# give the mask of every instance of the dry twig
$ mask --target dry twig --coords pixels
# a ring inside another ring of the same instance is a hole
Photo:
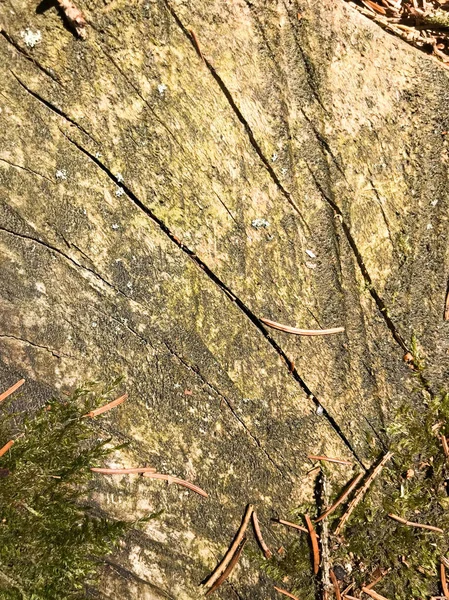
[[[14,444],[14,440],[10,440],[1,448],[0,449],[0,457],[4,455],[12,446]]]
[[[212,587],[207,591],[205,595],[208,596],[221,586],[224,581],[228,578],[234,569],[240,557],[246,542],[246,537],[244,537],[228,565],[225,570]]]
[[[189,482],[173,476],[159,473],[147,471],[143,473],[143,477],[145,477],[167,481],[170,484],[176,484],[187,488],[191,490],[204,497],[208,497],[208,494],[203,490],[197,486]]]
[[[350,461],[343,459],[335,458],[322,455],[308,455],[307,458],[314,460],[326,461],[328,462],[335,463],[343,465],[350,465],[354,464]]]
[[[388,514],[389,517],[402,524],[413,527],[429,530],[439,533],[444,533],[443,529],[433,526],[409,521],[399,516],[392,514]]]
[[[292,599],[293,600],[299,600],[298,598],[289,592],[283,589],[276,586],[274,586],[274,589],[280,593]]]
[[[25,379],[21,379],[8,389],[0,395],[0,402],[4,400],[18,389],[25,383]]]
[[[328,335],[333,334],[344,332],[344,328],[342,327],[333,328],[329,329],[315,330],[299,329],[284,325],[264,318],[260,318],[260,321],[272,328],[285,332],[297,335],[310,336]]]
[[[362,591],[370,596],[375,600],[388,600],[387,598],[379,594],[373,590],[366,587],[362,587]]]
[[[83,418],[90,417],[94,417],[104,413],[121,404],[128,398],[128,394],[126,392],[125,394],[113,401],[109,403],[91,411],[83,416]]]
[[[307,528],[297,524],[287,521],[279,519],[275,521],[288,527],[291,527],[298,530],[303,532],[308,533],[308,529]]]
[[[237,532],[233,542],[226,553],[222,560],[208,578],[204,585],[208,587],[212,587],[226,569],[237,551],[239,546],[243,539],[254,509],[250,503],[246,508],[241,524]]]
[[[322,515],[315,519],[315,523],[317,523],[324,519],[335,511],[338,507],[350,494],[357,485],[364,475],[364,473],[360,473],[354,478],[334,504],[327,509]]]
[[[318,572],[320,564],[320,555],[317,535],[316,533],[309,515],[305,514],[304,517],[306,522],[310,537],[312,547],[313,555],[313,571],[316,576]]]
[[[152,473],[156,472],[156,469],[151,467],[142,467],[140,468],[120,468],[116,469],[112,468],[91,468],[90,470],[97,473],[114,475],[115,474],[138,474],[148,472]]]
[[[272,553],[265,542],[262,535],[256,511],[253,511],[252,516],[252,520],[256,537],[259,544],[263,552],[265,557],[268,561],[272,556]]]
[[[339,584],[334,572],[331,568],[329,575],[330,573],[330,578],[334,588],[336,600],[341,600],[341,594]]]
[[[349,504],[347,509],[341,518],[339,523],[335,531],[335,534],[338,535],[341,531],[345,525],[350,516],[354,510],[358,505],[363,498],[366,492],[369,488],[372,483],[375,479],[380,473],[384,467],[387,461],[393,456],[393,452],[387,452],[385,455],[366,480],[364,484],[357,493],[353,499]]]

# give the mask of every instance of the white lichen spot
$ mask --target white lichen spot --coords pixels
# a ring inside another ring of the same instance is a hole
[[[288,169],[284,167],[284,168],[281,169],[282,176],[283,174],[284,176],[288,173]]]
[[[113,230],[117,230],[119,229],[119,225],[117,223],[113,223],[115,224],[112,224],[112,228]]]
[[[67,171],[64,169],[60,169],[62,170],[57,170],[55,174],[56,179],[61,180],[66,180],[67,178]]]
[[[306,249],[306,253],[310,258],[315,259],[316,257],[315,253],[312,250]]]
[[[127,283],[127,288],[131,290],[132,288],[132,283],[133,282],[129,281]]]
[[[431,205],[434,206],[436,206],[438,203],[438,199],[434,199],[436,200],[431,201]]]
[[[102,155],[100,152],[96,152],[95,154],[95,158],[99,159],[100,157],[101,159]]]
[[[167,86],[164,84],[162,83],[158,85],[158,91],[161,96],[163,96],[164,95],[166,90],[167,90]]]
[[[306,266],[310,269],[316,269],[316,264],[309,261],[306,261]]]
[[[426,230],[430,230],[434,228],[433,227],[431,223],[428,223],[426,227],[428,229]]]
[[[278,158],[278,154],[277,153],[273,153],[271,158],[272,162],[276,162]]]
[[[251,223],[252,227],[253,227],[256,229],[264,228],[268,228],[270,225],[270,224],[266,219],[262,218],[255,218]]]
[[[96,328],[97,326],[97,322],[93,321],[91,324],[92,328]]]
[[[125,193],[123,188],[121,187],[117,187],[115,194],[117,197],[121,197]]]
[[[30,48],[34,48],[35,45],[41,41],[42,37],[41,32],[38,30],[35,32],[28,28],[23,31],[21,31],[21,36],[24,41],[25,45]]]
[[[124,178],[122,174],[119,172],[115,176],[118,183],[122,183],[124,182]]]
[[[324,410],[323,406],[319,405],[318,405],[316,409],[316,413],[318,416],[322,416],[324,414]]]

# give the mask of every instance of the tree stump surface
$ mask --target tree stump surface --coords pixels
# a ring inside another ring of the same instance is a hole
[[[403,403],[420,401],[404,358],[414,333],[422,349],[433,389],[444,387],[449,365],[448,324],[443,318],[449,268],[447,147],[449,80],[439,63],[385,32],[344,3],[333,0],[199,2],[164,0],[82,2],[88,24],[86,42],[76,39],[53,6],[43,12],[24,0],[7,0],[0,8],[2,82],[0,124],[0,179],[3,191],[0,206],[0,385],[5,389],[20,376],[27,376],[29,404],[42,402],[45,390],[68,391],[89,378],[107,382],[124,373],[130,401],[108,416],[109,429],[120,439],[129,440],[141,462],[190,480],[209,492],[207,500],[179,487],[133,479],[95,479],[93,497],[110,515],[134,517],[164,508],[164,515],[133,536],[106,569],[104,598],[193,600],[200,594],[198,585],[223,554],[238,527],[246,503],[255,504],[270,548],[278,548],[288,534],[268,522],[313,499],[312,453],[350,458],[366,468],[386,449],[385,428]],[[244,559],[237,577],[215,595],[224,598],[277,598],[269,579]],[[261,317],[310,330],[344,325],[344,334],[301,338],[265,327]],[[41,37],[32,48],[27,29]]]

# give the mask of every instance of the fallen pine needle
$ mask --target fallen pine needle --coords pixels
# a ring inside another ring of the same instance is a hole
[[[207,591],[205,595],[207,596],[214,592],[230,575],[234,569],[240,557],[246,542],[246,536],[243,539],[225,570],[212,587]]]
[[[308,529],[307,528],[297,524],[287,521],[279,519],[275,522],[277,522],[286,526],[291,527],[303,532],[308,533]]]
[[[322,515],[315,519],[315,523],[319,522],[334,512],[338,507],[349,495],[357,485],[364,475],[364,473],[360,473],[355,477],[342,494],[336,501],[333,505],[328,508]]]
[[[0,449],[0,457],[4,455],[12,446],[14,444],[14,440],[10,440],[1,448]]]
[[[370,589],[374,587],[376,584],[380,582],[391,569],[386,570],[388,571],[383,572],[382,571],[378,577],[377,577],[371,582],[367,585],[366,586],[365,585],[366,589]]]
[[[189,33],[190,33],[193,44],[200,58],[205,62],[204,56],[203,56],[199,42],[198,38],[196,34],[193,29],[188,29]]]
[[[289,333],[297,335],[310,336],[328,335],[333,334],[344,332],[344,328],[342,327],[333,328],[329,329],[315,330],[299,329],[284,325],[264,318],[260,318],[260,321],[272,328]]]
[[[8,389],[0,395],[0,402],[4,400],[18,389],[25,383],[25,379],[21,379]]]
[[[354,464],[350,461],[342,459],[325,456],[315,455],[308,455],[307,458],[314,460],[326,461],[328,462],[340,464],[345,465],[350,465]]]
[[[317,536],[309,515],[305,514],[304,517],[305,518],[310,537],[312,547],[313,555],[313,569],[315,576],[319,570],[320,560],[320,556]]]
[[[231,545],[222,560],[208,578],[204,585],[208,587],[212,587],[226,569],[237,551],[243,539],[254,509],[252,505],[248,503],[241,524]]]
[[[69,0],[56,0],[61,9],[70,25],[74,28],[78,36],[82,39],[86,39],[86,33],[85,29],[86,25],[86,21],[84,16],[80,9],[72,2]]]
[[[374,480],[380,473],[388,460],[393,456],[393,452],[387,452],[382,459],[369,476],[364,484],[357,493],[353,499],[349,504],[347,509],[341,518],[337,527],[335,531],[335,535],[339,534],[345,525],[350,516],[354,510],[358,505]]]
[[[366,587],[362,587],[362,591],[372,597],[373,599],[378,600],[388,600],[387,598],[370,589]]]
[[[265,542],[262,535],[256,511],[253,511],[252,516],[252,520],[254,528],[255,533],[257,540],[261,547],[265,557],[268,561],[272,556],[272,553]]]
[[[440,564],[440,573],[441,585],[442,591],[445,597],[449,598],[449,590],[447,582],[445,565],[442,561]]]
[[[142,467],[140,468],[120,468],[116,469],[110,468],[91,468],[90,471],[103,474],[126,474],[145,473],[147,472],[152,473],[156,472],[156,469],[151,467]]]
[[[187,488],[195,492],[204,497],[208,497],[208,494],[203,490],[197,486],[189,482],[173,476],[159,473],[147,471],[143,473],[143,477],[147,477],[162,480],[166,480],[170,484],[176,484]]]
[[[447,458],[449,457],[449,448],[446,436],[442,435],[441,438],[442,445],[444,453]]]
[[[336,600],[341,600],[341,594],[338,581],[332,568],[329,572],[330,578],[334,588]]]
[[[297,597],[285,590],[276,586],[274,586],[274,589],[280,593],[292,599],[293,600],[299,600]]]
[[[128,394],[126,392],[125,394],[113,401],[103,406],[93,410],[83,416],[83,418],[88,417],[94,417],[104,413],[121,404],[128,398]]]
[[[399,516],[392,514],[388,514],[389,517],[393,519],[402,524],[413,527],[420,528],[433,531],[440,533],[444,533],[443,529],[433,526],[409,521]]]
[[[449,290],[446,296],[445,302],[444,319],[445,321],[449,320]]]

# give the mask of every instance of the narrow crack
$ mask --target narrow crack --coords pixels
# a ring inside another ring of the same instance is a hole
[[[323,409],[323,414],[346,446],[364,469],[362,461],[336,421],[321,404],[298,373],[296,367],[292,367],[290,360],[284,351],[271,336],[264,325],[245,303],[233,293],[231,289],[189,248],[174,235],[165,223],[150,210],[132,191],[125,183],[120,184],[129,200],[159,227],[161,231],[205,273],[238,307],[251,321],[283,360],[293,377],[316,406]],[[116,184],[116,178],[109,168],[77,142],[71,139],[66,133],[62,132],[65,138],[93,162],[112,181]]]
[[[32,168],[22,166],[11,162],[6,159],[0,157],[0,161],[5,163],[13,167],[18,169],[23,170],[29,173],[47,180],[48,181],[54,185],[56,185],[56,182],[51,179],[47,176],[40,173],[31,169]]]
[[[0,334],[0,339],[10,339],[18,341],[29,346],[45,350],[50,353],[56,358],[60,360],[62,356],[70,358],[76,358],[72,356],[64,353],[58,353],[50,347],[41,345],[19,337],[9,334]]]
[[[10,44],[23,56],[30,62],[34,65],[47,76],[57,83],[59,85],[63,88],[61,81],[58,76],[53,73],[53,72],[42,65],[42,64],[29,54],[27,53],[25,49],[21,47],[15,39],[7,33],[4,29],[0,28],[0,33],[6,41]]]
[[[167,592],[158,586],[142,578],[133,572],[126,568],[104,557],[101,562],[107,565],[115,571],[120,576],[124,579],[128,581],[130,580],[136,583],[142,584],[149,587],[154,590],[168,600],[174,600],[176,599]]]
[[[397,344],[401,347],[404,352],[408,352],[409,350],[404,339],[398,331],[391,318],[389,317],[385,303],[376,290],[371,277],[367,269],[362,256],[351,233],[350,228],[345,221],[342,211],[335,202],[325,191],[323,187],[318,180],[312,168],[306,163],[308,169],[313,179],[318,190],[327,203],[338,216],[347,240],[354,254],[360,270],[370,293],[377,306],[380,313],[390,331],[393,338]]]
[[[391,233],[389,224],[382,202],[381,197],[374,183],[371,172],[370,173],[370,179],[368,180],[371,185],[376,197],[385,225],[387,229],[389,239],[393,249],[395,252],[395,247]]]
[[[60,109],[47,100],[42,97],[34,91],[27,87],[21,80],[14,72],[15,71],[10,70],[11,73],[24,90],[41,103],[54,113],[63,118],[68,122],[76,127],[98,145],[99,143],[90,133],[75,121]]]

